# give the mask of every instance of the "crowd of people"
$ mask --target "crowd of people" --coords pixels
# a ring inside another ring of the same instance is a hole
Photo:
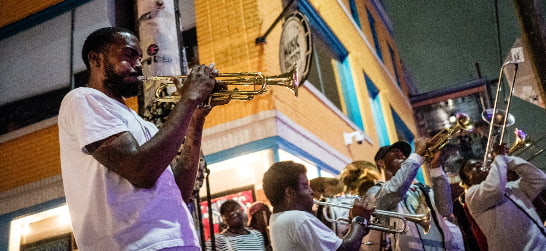
[[[415,139],[414,148],[405,140],[381,147],[375,154],[374,163],[362,160],[349,163],[337,178],[308,180],[305,165],[291,161],[276,162],[268,168],[263,177],[263,190],[270,205],[262,202],[255,203],[246,211],[236,200],[227,200],[221,205],[220,212],[224,228],[215,237],[214,247],[218,250],[492,250],[546,250],[546,233],[543,216],[534,202],[546,186],[546,175],[539,168],[520,158],[508,154],[504,144],[494,147],[490,165],[481,162],[467,145],[471,137],[460,138],[464,158],[457,174],[462,186],[460,192],[450,181],[443,165],[454,165],[449,151],[436,150],[430,160],[423,157],[430,151],[431,138],[424,137]],[[137,35],[123,28],[109,27],[98,29],[89,35],[82,48],[82,57],[89,72],[89,85],[69,91],[62,102],[58,119],[62,174],[67,203],[70,210],[75,239],[80,250],[203,250],[186,203],[192,199],[199,163],[201,139],[205,118],[214,106],[229,104],[229,99],[205,104],[213,90],[226,87],[214,78],[219,74],[213,65],[194,65],[183,85],[173,77],[180,99],[160,128],[140,117],[126,105],[125,99],[139,94],[142,53]],[[342,195],[350,199],[351,208],[346,211],[347,227],[342,233],[335,231],[317,216],[316,200]],[[388,211],[401,215],[431,215],[423,222],[407,221],[375,212]],[[416,176],[420,170],[428,173],[429,182],[417,181]],[[380,230],[376,226],[387,226],[388,230]],[[402,225],[402,231],[391,231]]]

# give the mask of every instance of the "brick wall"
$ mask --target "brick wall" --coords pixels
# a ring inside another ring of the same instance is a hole
[[[231,72],[259,71],[271,75],[279,74],[278,57],[278,38],[280,34],[280,22],[274,29],[267,38],[269,42],[263,45],[255,45],[255,38],[263,35],[282,11],[281,1],[247,0],[216,1],[211,0],[195,2],[196,22],[200,63],[204,64],[215,63],[220,71]]]
[[[58,127],[54,125],[6,142],[0,144],[0,170],[2,170],[2,175],[0,175],[0,192],[40,180],[55,175],[60,174],[60,163],[58,133]]]
[[[39,1],[25,0],[2,0],[0,3],[0,27],[3,27],[16,21],[20,20],[38,12],[44,10],[48,8],[64,1],[65,0],[43,0]]]

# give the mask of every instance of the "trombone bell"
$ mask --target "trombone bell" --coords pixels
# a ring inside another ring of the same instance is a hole
[[[273,85],[286,87],[293,91],[296,97],[298,96],[299,80],[298,72],[296,65],[288,72],[274,76],[266,76],[260,72],[219,73],[216,79],[226,84],[227,89],[213,91],[209,97],[209,101],[221,101],[229,99],[236,100],[251,100],[254,96],[262,94],[268,90],[267,87]],[[171,102],[175,103],[179,101],[180,97],[176,91],[176,87],[172,81],[170,76],[157,76],[146,78],[139,78],[143,81],[162,81],[155,92],[156,102]],[[181,76],[172,76],[179,79],[182,85],[188,76],[183,75]]]
[[[496,111],[494,114],[492,107],[491,109],[487,109],[482,112],[482,119],[489,124],[492,123],[496,127],[502,127],[504,123],[505,118],[506,120],[506,127],[512,126],[515,122],[515,118],[512,114],[508,113],[508,117],[506,119],[506,113],[504,110],[496,109]]]

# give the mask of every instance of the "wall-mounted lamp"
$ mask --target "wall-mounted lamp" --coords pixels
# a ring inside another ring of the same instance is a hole
[[[354,137],[354,139],[358,144],[362,144],[365,138],[364,135],[364,133],[360,131],[353,131],[355,132],[347,133],[343,133],[344,139],[345,144],[348,145],[352,144]]]

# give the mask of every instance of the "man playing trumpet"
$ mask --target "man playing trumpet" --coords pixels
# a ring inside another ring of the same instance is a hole
[[[335,232],[322,223],[312,212],[313,204],[313,191],[310,187],[306,174],[306,166],[290,161],[281,161],[273,164],[266,172],[263,179],[263,188],[266,196],[273,206],[273,214],[270,220],[270,234],[273,250],[279,251],[310,250],[359,250],[364,236],[368,233],[368,221],[372,211],[364,206],[364,201],[357,198],[348,215],[352,218],[351,229],[344,238],[338,237]]]
[[[88,86],[72,90],[63,99],[58,117],[62,175],[67,204],[70,210],[75,239],[80,250],[201,250],[192,219],[186,204],[191,198],[197,172],[203,124],[210,109],[199,107],[218,84],[215,79],[218,73],[213,66],[195,65],[182,88],[176,79],[180,100],[171,113],[167,121],[159,130],[151,123],[142,119],[126,105],[125,99],[137,95],[141,83],[138,78],[142,73],[142,52],[138,38],[130,31],[122,28],[108,27],[94,31],[84,42],[82,56],[90,74]],[[183,143],[182,159],[174,166],[169,165]]]
[[[444,218],[452,215],[452,204],[448,179],[439,162],[440,151],[436,152],[430,164],[430,175],[432,179],[432,188],[421,184],[412,184],[420,167],[423,163],[423,158],[429,142],[429,138],[418,138],[415,142],[415,152],[411,154],[411,146],[402,140],[389,146],[384,146],[379,149],[375,156],[376,165],[385,173],[385,182],[380,182],[368,189],[366,196],[369,203],[369,207],[409,214],[422,214],[430,207],[432,216],[430,232],[426,234],[423,228],[415,224],[407,224],[407,231],[403,234],[394,234],[390,235],[392,250],[464,250],[464,244],[457,241],[453,241],[452,234]]]

